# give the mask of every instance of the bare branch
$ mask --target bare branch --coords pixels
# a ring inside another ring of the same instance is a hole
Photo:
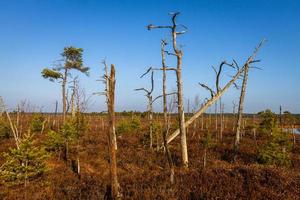
[[[149,67],[145,73],[140,76],[140,78],[142,78],[146,75],[152,70],[153,70],[152,67]]]
[[[164,52],[168,55],[176,56],[177,55],[166,50]]]
[[[213,98],[216,93],[209,87],[207,85],[200,83],[198,83],[199,85],[209,91],[211,95],[211,98]]]
[[[172,27],[170,26],[156,26],[152,24],[149,24],[147,27],[147,28],[150,32],[151,29],[162,28],[167,28],[172,29]]]
[[[133,90],[138,91],[145,91],[146,93],[150,93],[147,89],[143,88],[138,88]]]
[[[153,103],[158,99],[164,96],[162,95],[158,95],[160,96],[155,97],[152,102]],[[166,94],[166,96],[177,94],[177,92],[174,92]]]

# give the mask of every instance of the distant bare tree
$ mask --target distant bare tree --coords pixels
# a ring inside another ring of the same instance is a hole
[[[153,147],[153,105],[154,99],[153,101],[152,93],[154,89],[154,80],[153,75],[154,77],[154,73],[152,70],[151,75],[151,88],[152,89],[148,90],[144,88],[139,88],[134,90],[137,91],[143,91],[147,94],[144,96],[146,96],[148,100],[148,104],[147,108],[149,124],[149,129],[150,145],[150,149],[154,148]]]
[[[153,147],[153,103],[157,100],[162,97],[164,98],[168,95],[170,95],[174,93],[166,94],[164,88],[163,91],[164,91],[163,95],[160,95],[156,97],[155,96],[154,100],[152,94],[154,90],[154,70],[158,70],[157,69],[151,68],[149,68],[146,73],[144,73],[141,77],[141,78],[151,71],[151,86],[150,90],[143,88],[139,88],[134,90],[137,91],[143,91],[147,94],[144,96],[146,96],[148,100],[148,104],[147,108],[149,123],[149,127],[150,145],[150,149],[154,148]],[[157,149],[159,148],[159,144],[157,144]],[[166,69],[162,70],[165,71]]]

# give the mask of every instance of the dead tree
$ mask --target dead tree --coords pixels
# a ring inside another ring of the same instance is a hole
[[[111,187],[111,195],[113,199],[120,199],[121,197],[119,185],[117,175],[117,161],[116,154],[117,148],[116,150],[117,145],[116,143],[115,120],[115,82],[116,84],[115,76],[115,68],[113,64],[111,64],[110,74],[108,74],[108,70],[105,62],[104,60],[105,66],[105,74],[103,78],[104,78],[105,88],[105,92],[108,111],[109,126],[108,139],[108,146],[110,158],[110,165]]]
[[[234,145],[234,161],[236,161],[237,151],[238,151],[241,135],[241,131],[243,116],[244,106],[244,102],[245,96],[249,70],[250,64],[257,62],[260,62],[258,61],[251,60],[253,61],[245,64],[243,74],[243,79],[241,91],[239,102],[238,113],[238,117],[236,127],[236,133]],[[263,44],[265,40],[263,40],[256,49],[254,53],[256,54],[256,53],[262,45]]]
[[[166,71],[167,67],[165,59],[165,47],[167,44],[163,39],[161,42],[161,49],[163,76],[163,89],[162,87],[163,94],[163,103],[164,121],[163,135],[163,141],[164,147],[166,154],[170,170],[170,181],[172,185],[174,182],[174,166],[170,150],[169,149],[167,141],[167,136],[169,132],[170,126],[170,122],[168,119],[167,99],[166,78]]]
[[[104,66],[104,75],[100,77],[100,79],[96,81],[100,81],[104,83],[105,87],[105,91],[103,92],[98,92],[92,94],[100,95],[104,95],[106,97],[106,101],[107,105],[109,105],[110,99],[110,87],[109,82],[110,84],[109,79],[110,75],[109,75],[107,63],[106,64],[105,58],[102,62],[102,63]],[[114,142],[113,142],[115,150],[117,150],[117,143],[116,134],[113,134],[113,138]],[[111,65],[111,71],[113,67],[112,66],[114,65]],[[102,126],[104,128],[103,124]],[[101,122],[103,123],[103,121]]]
[[[147,94],[145,96],[147,97],[148,101],[147,110],[148,114],[149,126],[149,131],[150,145],[150,149],[153,149],[153,100],[152,93],[154,89],[154,73],[152,70],[151,75],[151,88],[152,89],[148,90],[144,88],[139,88],[134,90],[137,91],[143,91]]]
[[[153,24],[148,25],[148,30],[154,29],[157,28],[169,29],[171,31],[173,48],[173,53],[169,53],[175,56],[177,60],[176,74],[177,80],[177,96],[178,114],[180,131],[181,139],[181,152],[183,165],[188,168],[188,158],[187,145],[186,132],[185,119],[183,101],[182,70],[182,57],[183,53],[182,50],[178,49],[177,44],[177,36],[183,34],[187,31],[187,27],[183,25],[177,25],[176,21],[177,16],[181,13],[177,12],[174,12],[176,13],[171,13],[172,17],[172,25],[162,26],[157,26],[151,25]],[[178,31],[178,27],[181,27],[185,30],[179,31]]]
[[[205,112],[208,107],[209,107],[219,99],[232,85],[236,85],[235,83],[239,78],[242,74],[247,66],[255,62],[257,62],[260,60],[254,60],[255,57],[262,45],[264,41],[264,39],[258,46],[253,53],[247,60],[244,65],[240,68],[236,61],[234,60],[232,64],[228,64],[227,62],[222,62],[221,65],[225,65],[223,64],[229,65],[237,69],[237,71],[230,81],[221,89],[219,87],[216,92],[204,84],[199,84],[203,87],[208,90],[211,94],[211,98],[207,101],[204,104],[189,120],[185,122],[185,126],[189,126],[195,120]],[[167,142],[169,143],[179,135],[180,131],[181,130],[177,129],[169,136]],[[219,71],[221,67],[220,65],[219,69]]]
[[[150,90],[143,88],[139,88],[134,90],[137,91],[143,91],[147,94],[144,96],[146,96],[148,100],[148,104],[147,108],[149,124],[149,129],[150,145],[150,149],[154,148],[153,147],[153,103],[157,100],[162,97],[164,98],[168,95],[174,94],[175,93],[166,94],[164,90],[164,92],[163,95],[160,95],[156,97],[155,96],[154,100],[152,94],[154,90],[154,70],[159,70],[154,68],[149,68],[146,73],[144,73],[141,77],[141,78],[151,71],[151,88]],[[159,144],[157,144],[157,148],[159,148]],[[165,71],[166,69],[162,70]]]

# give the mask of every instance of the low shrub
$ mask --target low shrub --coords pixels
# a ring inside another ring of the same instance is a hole
[[[120,135],[121,134],[132,132],[135,132],[140,129],[141,125],[141,122],[139,117],[134,117],[130,120],[123,121],[117,124],[116,129],[116,134]]]

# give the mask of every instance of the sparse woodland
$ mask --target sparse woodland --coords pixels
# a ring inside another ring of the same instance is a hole
[[[6,106],[5,97],[0,98],[0,199],[220,199],[300,199],[300,135],[295,132],[300,126],[300,116],[281,109],[279,114],[267,109],[258,113],[245,113],[244,109],[247,104],[247,86],[252,84],[248,78],[253,70],[259,70],[260,58],[259,53],[268,42],[263,38],[253,49],[249,49],[249,57],[241,64],[235,60],[223,61],[216,67],[212,67],[212,73],[215,73],[215,82],[210,84],[200,79],[196,90],[207,90],[207,96],[196,96],[192,106],[185,108],[182,72],[186,69],[183,61],[184,51],[180,44],[180,38],[188,32],[188,28],[180,22],[180,12],[170,13],[170,24],[151,24],[146,27],[149,31],[168,33],[171,38],[162,38],[157,43],[157,49],[162,57],[156,58],[161,62],[161,66],[145,67],[145,73],[136,75],[145,83],[131,89],[144,97],[145,112],[115,112],[115,104],[118,100],[118,95],[115,91],[117,84],[118,67],[103,61],[99,69],[99,91],[95,91],[92,98],[106,98],[107,110],[102,113],[86,113],[89,99],[77,76],[71,73],[75,70],[81,72],[79,76],[89,75],[89,68],[84,65],[83,49],[71,46],[63,49],[60,60],[55,62],[53,66],[41,69],[41,78],[53,81],[53,90],[61,90],[61,95],[53,113],[45,113],[30,109],[32,105],[22,102],[12,111]],[[232,105],[225,105],[222,100],[222,96],[231,89],[238,90],[239,99],[232,99]],[[161,106],[162,112],[155,112],[153,104]],[[224,70],[231,73],[230,79],[226,82]],[[224,106],[232,107],[232,114],[224,111]],[[176,77],[176,82],[172,83],[167,81],[170,76]],[[170,60],[175,61],[176,66],[169,66]],[[161,95],[155,96],[153,91],[161,91]],[[58,113],[58,105],[62,105],[62,113]],[[162,80],[162,84],[157,84],[158,77]]]

